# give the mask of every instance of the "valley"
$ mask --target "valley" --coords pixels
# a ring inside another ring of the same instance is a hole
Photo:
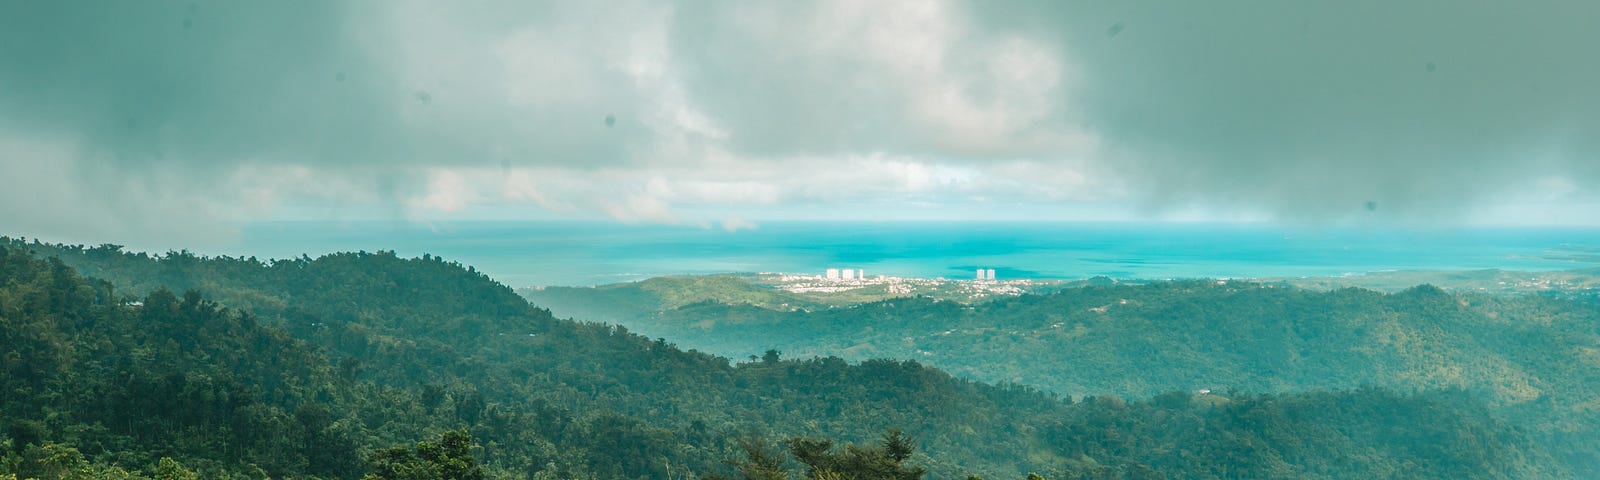
[[[898,297],[836,308],[815,300],[811,312],[708,300],[664,308],[711,291],[725,299],[807,301],[779,289],[751,290],[724,277],[697,278],[713,288],[606,291],[614,307],[661,309],[657,327],[695,324],[671,339],[643,334],[628,323],[560,319],[471,268],[431,256],[404,259],[385,251],[272,261],[47,244],[8,239],[0,247],[0,328],[7,346],[5,432],[0,468],[18,475],[97,479],[116,472],[190,471],[206,478],[353,478],[420,462],[405,444],[470,445],[471,469],[492,478],[743,478],[765,468],[800,472],[773,457],[844,469],[858,461],[932,478],[1023,478],[1331,478],[1401,476],[1413,478],[1581,478],[1589,475],[1593,427],[1583,416],[1594,378],[1524,349],[1470,363],[1478,331],[1501,331],[1556,351],[1584,352],[1594,340],[1567,326],[1589,323],[1594,310],[1556,298],[1517,306],[1538,316],[1511,318],[1433,288],[1386,294],[1346,289],[1327,293],[1243,283],[1157,282],[1141,285],[1072,285],[1056,293],[1007,296],[971,304],[930,297]],[[1290,324],[1306,337],[1379,338],[1395,348],[1326,353],[1282,343],[1271,322],[1207,322],[1202,314],[1217,300],[1245,309],[1377,308],[1377,319],[1336,322],[1314,315]],[[983,362],[1018,369],[1009,380],[979,381],[980,362],[962,370],[953,349],[984,353]],[[1038,347],[1077,338],[1128,339],[1096,351],[1053,357]],[[848,332],[876,350],[823,354],[839,332]],[[738,338],[770,348],[748,357],[716,354]],[[1567,373],[1507,383],[1510,371]],[[1181,338],[1193,348],[1168,352],[1163,338]],[[1047,370],[1030,356],[1079,367]],[[1374,361],[1379,374],[1344,360]],[[1338,383],[1305,378],[1339,372]],[[1406,314],[1433,320],[1411,326]],[[1266,346],[1240,340],[1247,331]],[[1549,325],[1548,335],[1523,324]],[[817,339],[815,355],[800,345]]]

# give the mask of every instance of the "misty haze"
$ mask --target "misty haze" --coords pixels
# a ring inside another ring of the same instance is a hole
[[[1551,1],[1279,2],[911,1],[216,1],[0,1],[0,479],[712,479],[751,480],[1409,478],[1600,479],[1600,100],[1599,5]]]

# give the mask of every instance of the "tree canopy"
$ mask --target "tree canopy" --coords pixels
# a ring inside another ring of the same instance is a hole
[[[1572,478],[1575,472],[1516,427],[1497,418],[1471,390],[1433,389],[1414,393],[1375,388],[1272,394],[1179,391],[1147,398],[1067,398],[1016,385],[993,385],[960,378],[912,360],[779,357],[741,363],[634,334],[622,326],[558,319],[473,270],[432,257],[405,259],[388,252],[343,254],[281,261],[126,253],[112,248],[56,246],[9,241],[0,246],[0,410],[0,474],[27,478],[216,478],[390,478],[383,475],[479,475],[483,478],[675,478],[740,475],[753,437],[786,446],[754,473],[775,471],[819,477],[940,478],[1021,478],[1030,471],[1052,478],[1236,478],[1251,477]]]

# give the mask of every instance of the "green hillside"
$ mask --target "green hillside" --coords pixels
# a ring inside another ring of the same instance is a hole
[[[887,357],[915,359],[971,379],[1029,385],[1065,396],[1110,395],[1139,398],[1177,390],[1284,392],[1376,386],[1403,391],[1455,388],[1474,392],[1486,399],[1495,411],[1559,445],[1592,441],[1600,423],[1600,306],[1593,302],[1542,295],[1500,295],[1446,292],[1428,285],[1391,293],[1352,288],[1322,291],[1240,281],[1174,281],[1135,285],[1080,286],[1045,295],[1025,295],[969,304],[925,297],[902,298],[809,312],[777,310],[750,305],[705,300],[655,312],[639,312],[621,323],[648,335],[674,338],[684,345],[734,357],[754,355],[771,348],[796,356],[837,356],[849,360]],[[1588,462],[1596,459],[1588,453],[1575,453]]]
[[[800,476],[811,463],[838,458],[835,468],[850,469],[858,449],[821,456],[822,438],[868,446],[890,429],[903,429],[916,449],[902,458],[934,478],[1018,478],[1030,471],[1058,478],[1572,478],[1575,470],[1548,455],[1523,432],[1491,415],[1470,391],[1447,389],[1413,394],[1367,389],[1272,395],[1171,393],[1143,400],[1098,397],[1072,402],[1018,386],[995,386],[964,380],[911,361],[783,360],[775,351],[747,364],[686,350],[609,325],[558,320],[472,269],[434,258],[404,259],[383,251],[270,262],[173,254],[155,257],[103,248],[60,247],[7,240],[0,248],[0,339],[5,344],[0,478],[116,478],[117,471],[168,479],[192,469],[204,478],[346,478],[392,471],[444,446],[475,457],[489,478],[687,478],[718,474],[740,477],[750,438],[781,442],[796,455],[778,466]],[[441,443],[416,450],[387,448],[435,438]],[[106,280],[79,276],[74,267]],[[460,429],[468,436],[437,435]]]

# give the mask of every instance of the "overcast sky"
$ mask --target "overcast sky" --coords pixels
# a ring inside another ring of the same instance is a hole
[[[1600,3],[1573,1],[1066,1],[1021,2],[867,1],[763,2],[374,2],[0,1],[0,233],[87,242],[227,242],[243,222],[292,219],[601,219],[692,224],[735,230],[781,219],[969,219],[1261,221],[1319,225],[1600,224]]]

